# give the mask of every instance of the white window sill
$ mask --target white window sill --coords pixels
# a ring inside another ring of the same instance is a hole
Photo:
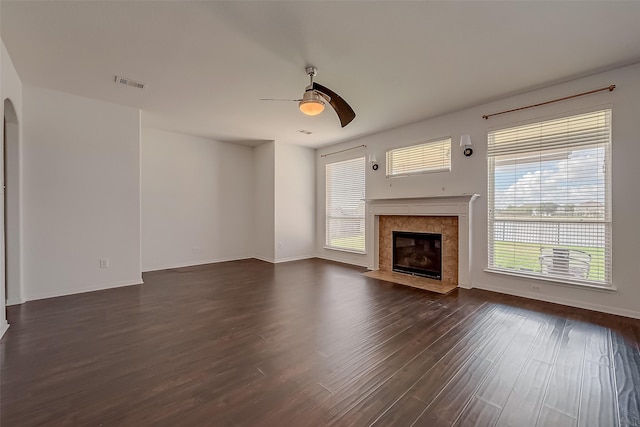
[[[362,255],[366,255],[366,251],[361,251],[349,249],[339,248],[327,246],[324,246],[323,249],[331,250],[335,251],[344,252]]]
[[[611,284],[610,286],[604,285],[595,285],[595,284],[578,281],[573,281],[569,279],[565,279],[552,277],[547,277],[530,274],[522,273],[506,270],[492,269],[488,268],[483,271],[490,273],[510,276],[543,282],[550,284],[596,291],[607,292],[616,292],[617,288]]]

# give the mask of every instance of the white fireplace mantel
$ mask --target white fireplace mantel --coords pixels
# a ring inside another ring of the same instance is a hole
[[[470,288],[470,256],[471,234],[471,210],[472,202],[480,196],[476,194],[463,194],[448,196],[428,196],[409,198],[365,199],[366,205],[367,234],[366,239],[367,266],[371,270],[379,270],[379,215],[426,216],[458,216],[458,283],[460,287]]]

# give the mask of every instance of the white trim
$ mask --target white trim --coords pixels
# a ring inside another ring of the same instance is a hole
[[[257,256],[253,256],[252,258],[262,261],[267,262],[273,264],[277,263],[276,262],[274,258],[263,257]]]
[[[328,246],[323,246],[323,249],[343,252],[356,254],[361,255],[366,255],[367,252],[365,251],[341,248]]]
[[[479,289],[526,298],[579,308],[616,315],[638,319],[640,319],[640,311],[622,309],[615,307],[589,303],[551,296],[535,292],[531,292],[521,291],[503,287],[483,284],[475,282],[473,288]]]
[[[524,279],[540,281],[553,285],[572,287],[587,290],[606,292],[616,292],[617,288],[612,285],[599,285],[588,282],[578,281],[564,280],[561,278],[557,278],[549,276],[521,273],[516,271],[495,269],[488,268],[483,270],[488,273],[504,275],[516,277]]]
[[[459,283],[458,287],[462,288],[463,289],[473,289],[474,286],[471,284],[470,283],[468,284],[464,283],[466,284]]]
[[[316,256],[314,255],[301,255],[303,256],[298,256],[283,258],[278,258],[274,260],[274,263],[282,263],[296,261],[313,258]]]
[[[367,268],[367,263],[366,261],[362,262],[358,262],[351,260],[347,260],[342,258],[338,258],[322,254],[319,254],[315,256],[317,258],[335,262],[357,266]]]
[[[143,246],[142,237],[143,233],[142,226],[142,207],[143,203],[142,196],[142,160],[143,156],[142,151],[142,110],[138,108],[138,144],[137,142],[138,150],[138,190],[139,194],[138,207],[139,211],[138,220],[138,226],[139,250],[138,254],[139,260],[139,270],[142,275],[143,269]]]
[[[367,262],[366,266],[371,270],[379,270],[379,219],[380,215],[427,216],[454,216],[458,218],[458,286],[469,289],[471,282],[470,265],[472,232],[471,205],[475,199],[479,197],[478,193],[447,196],[443,195],[406,198],[366,199],[366,216],[367,220],[365,242],[366,242]]]
[[[6,319],[0,327],[0,339],[2,338],[4,334],[8,329],[10,325],[6,322]]]
[[[7,299],[6,304],[6,306],[10,306],[24,304],[22,303],[27,302],[21,298],[19,299]]]
[[[151,267],[145,269],[141,272],[148,272],[171,269],[195,266],[209,264],[232,261],[235,261],[253,258],[252,256],[240,256],[238,257],[232,257],[216,258],[207,260],[191,261],[185,261],[176,263],[155,265]]]
[[[284,258],[276,258],[278,259],[262,257],[254,256],[255,259],[274,264],[289,262],[307,259],[315,258],[317,256],[315,255],[305,255],[301,256],[297,256]]]
[[[26,298],[25,302],[56,297],[77,294],[96,291],[128,286],[140,285],[143,283],[142,278],[131,280],[111,283],[81,288],[74,288],[58,290],[30,295]]]

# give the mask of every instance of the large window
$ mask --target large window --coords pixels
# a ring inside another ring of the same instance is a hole
[[[364,253],[365,249],[365,205],[364,201],[365,191],[365,157],[339,162],[326,164],[326,248],[346,250]]]
[[[611,285],[611,217],[610,184],[611,110],[602,110],[493,131],[488,134],[489,208],[489,269],[547,278],[558,281],[606,286]]]
[[[446,138],[417,145],[389,150],[386,154],[386,173],[387,177],[399,176],[422,173],[446,171],[450,171],[451,167],[451,138]]]

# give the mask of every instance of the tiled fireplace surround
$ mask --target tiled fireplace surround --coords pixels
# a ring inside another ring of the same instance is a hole
[[[411,198],[393,199],[367,199],[367,229],[367,265],[370,270],[382,270],[391,271],[391,231],[429,232],[442,234],[443,252],[442,284],[455,284],[464,288],[470,288],[471,205],[478,195],[467,195]],[[456,221],[457,217],[457,237],[454,229]],[[455,245],[457,239],[457,248],[452,248],[448,245]],[[455,273],[457,265],[457,278]]]

